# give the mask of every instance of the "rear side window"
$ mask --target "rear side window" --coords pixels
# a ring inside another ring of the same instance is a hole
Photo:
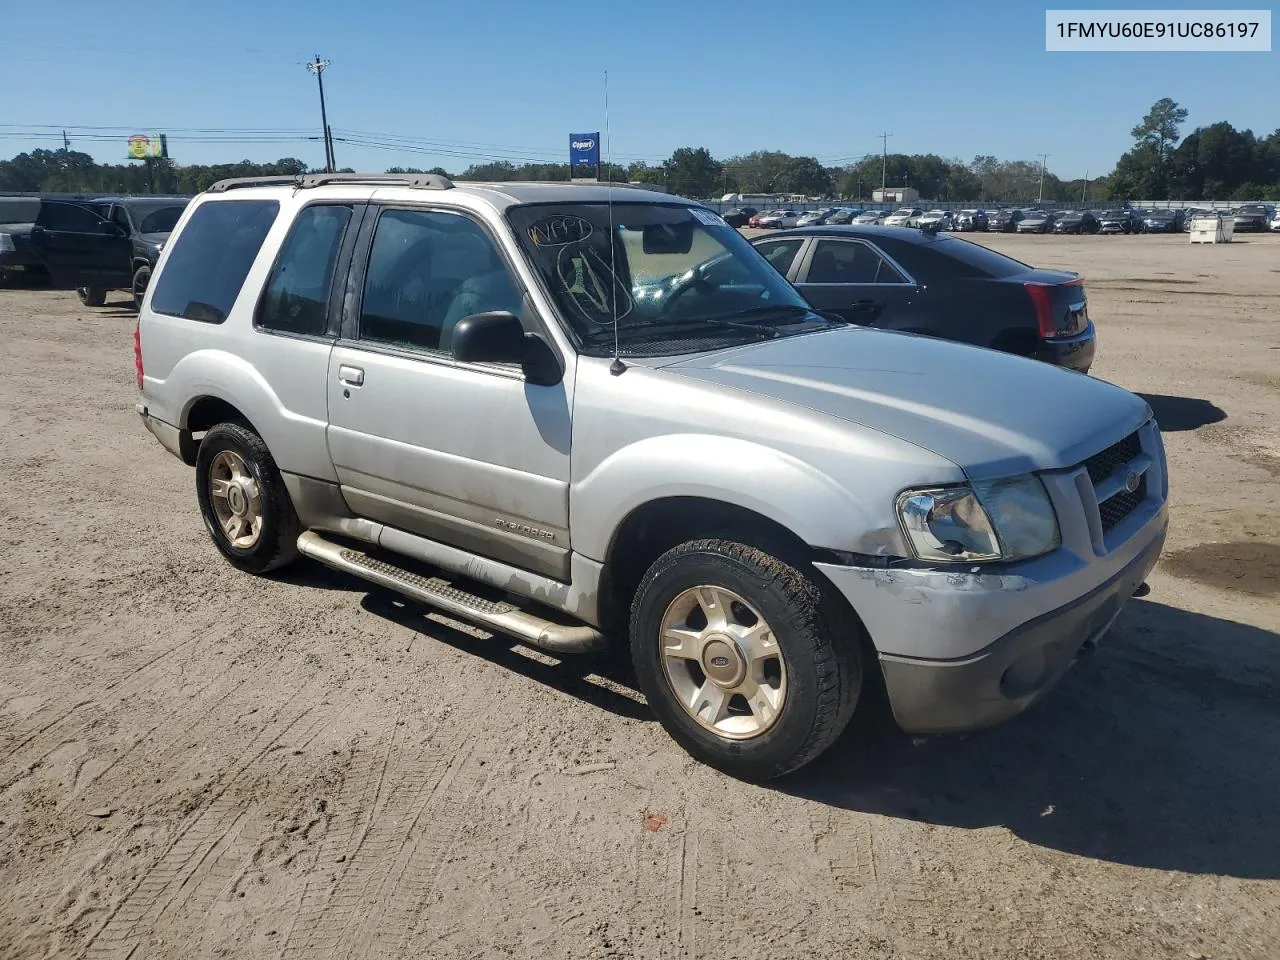
[[[785,277],[789,271],[796,255],[803,244],[803,239],[792,239],[790,240],[781,240],[758,244],[755,248],[760,251],[769,262],[772,267]]]
[[[84,206],[68,202],[46,201],[41,204],[40,212],[36,223],[40,226],[53,231],[78,232],[90,233],[99,231],[104,218]]]
[[[220,323],[225,320],[279,210],[279,203],[273,200],[236,200],[203,203],[194,213],[176,239],[151,297],[151,308],[156,312],[209,323]]]
[[[822,284],[886,284],[905,283],[906,279],[874,249],[867,244],[856,240],[820,240],[816,246],[809,266],[806,282]]]
[[[955,279],[989,279],[1013,276],[1032,270],[1030,266],[981,245],[953,237],[939,237],[931,241],[918,243],[884,242],[890,253],[910,272],[924,283]]]
[[[258,309],[257,323],[264,329],[286,333],[321,336],[327,332],[327,306],[339,251],[353,212],[351,205],[317,204],[305,208],[298,214],[283,245],[268,281]]]

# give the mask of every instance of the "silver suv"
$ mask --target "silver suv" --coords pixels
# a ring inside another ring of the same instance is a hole
[[[627,636],[639,686],[666,730],[695,757],[742,777],[768,779],[801,766],[834,742],[872,686],[883,686],[900,727],[921,734],[972,729],[1011,717],[1042,695],[1105,631],[1155,563],[1165,537],[1167,484],[1161,436],[1144,401],[1107,383],[1021,358],[935,339],[858,328],[816,312],[718,215],[692,202],[622,185],[452,183],[442,177],[321,176],[219,183],[190,203],[161,257],[140,313],[137,336],[138,409],[148,430],[195,471],[198,504],[215,546],[239,569],[262,574],[304,556],[551,651],[584,651]]]

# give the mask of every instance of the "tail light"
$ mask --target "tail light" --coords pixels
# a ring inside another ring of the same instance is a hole
[[[1054,317],[1051,299],[1051,286],[1042,283],[1028,282],[1023,285],[1032,301],[1036,312],[1039,334],[1041,338],[1054,338],[1061,335]],[[1064,287],[1073,286],[1083,286],[1083,280],[1079,278],[1059,285]]]
[[[1049,290],[1048,286],[1038,283],[1026,283],[1024,286],[1033,303],[1036,313],[1039,332],[1041,338],[1051,338],[1056,336],[1058,331],[1052,315]]]
[[[134,344],[134,354],[137,386],[140,391],[143,387],[144,371],[140,339],[140,321],[135,327],[133,338]]]

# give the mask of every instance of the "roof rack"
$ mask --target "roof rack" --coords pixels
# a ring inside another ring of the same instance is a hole
[[[273,176],[234,178],[217,181],[208,188],[206,192],[219,193],[241,188],[271,186],[291,186],[297,189],[309,189],[335,183],[386,185],[404,186],[413,189],[447,190],[453,188],[453,182],[440,174],[309,173],[290,176]]]

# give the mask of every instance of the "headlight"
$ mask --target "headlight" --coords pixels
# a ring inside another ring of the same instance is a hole
[[[1027,559],[1052,550],[1059,544],[1059,532],[1055,514],[1041,481],[1034,475],[979,483],[969,487],[954,487],[904,492],[898,499],[898,510],[902,526],[913,551],[919,559],[946,562],[962,562]]]

